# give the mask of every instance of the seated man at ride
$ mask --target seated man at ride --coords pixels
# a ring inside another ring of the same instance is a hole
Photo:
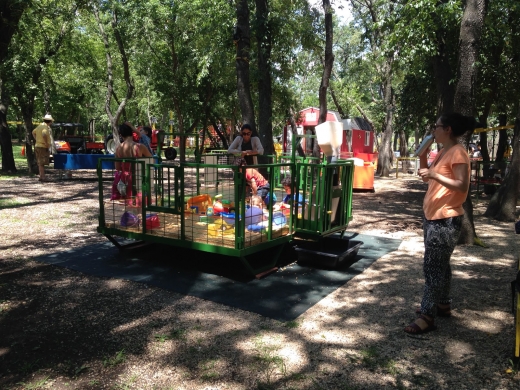
[[[153,156],[153,152],[151,146],[152,129],[148,126],[143,126],[139,128],[139,136],[140,134],[139,142],[145,146]]]
[[[246,182],[248,187],[250,187],[252,195],[258,195],[267,206],[270,202],[268,197],[270,188],[269,182],[261,175],[259,171],[253,168],[245,168],[245,176]],[[243,158],[237,158],[235,161],[235,165],[241,167],[247,166],[247,161]],[[244,170],[242,169],[242,173]]]

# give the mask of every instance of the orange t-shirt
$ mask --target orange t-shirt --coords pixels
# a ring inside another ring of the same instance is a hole
[[[427,192],[424,199],[423,206],[424,213],[427,220],[432,220],[443,219],[463,215],[464,211],[462,206],[467,196],[467,192],[452,191],[433,179],[429,179]],[[443,176],[454,179],[453,170],[453,165],[458,164],[466,164],[468,177],[470,174],[470,163],[468,154],[462,145],[458,144],[452,147],[445,152],[438,154],[432,163],[429,169]]]

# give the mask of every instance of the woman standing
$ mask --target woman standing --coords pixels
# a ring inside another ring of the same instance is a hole
[[[248,123],[241,126],[241,135],[236,137],[228,149],[228,153],[234,154],[246,159],[247,165],[254,165],[255,160],[257,155],[262,155],[264,151],[263,147],[260,140],[257,136],[253,136],[253,132],[251,127]]]
[[[416,311],[418,318],[404,329],[405,333],[420,334],[436,329],[434,322],[435,316],[446,317],[451,316],[451,299],[450,295],[451,279],[450,257],[459,239],[464,211],[462,206],[466,199],[469,190],[470,180],[470,163],[468,154],[465,148],[458,142],[458,138],[468,131],[473,131],[476,124],[475,119],[456,113],[442,114],[435,124],[432,133],[436,142],[444,145],[428,169],[427,152],[420,156],[420,165],[419,174],[424,182],[428,182],[428,189],[423,202],[424,219],[423,224],[425,252],[423,268],[425,279],[424,293],[420,308]]]

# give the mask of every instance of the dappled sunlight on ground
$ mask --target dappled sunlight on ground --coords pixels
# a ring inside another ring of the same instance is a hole
[[[0,269],[0,363],[5,369],[0,384],[32,383],[34,379],[52,377],[52,388],[114,388],[237,389],[387,389],[520,389],[519,375],[504,373],[513,356],[514,334],[509,283],[516,274],[519,236],[515,235],[512,224],[494,221],[482,216],[480,203],[476,209],[475,222],[477,233],[490,248],[469,245],[457,247],[452,257],[453,317],[436,319],[437,331],[415,337],[408,336],[402,329],[415,318],[414,310],[420,305],[424,283],[422,269],[423,245],[421,211],[425,185],[419,181],[375,178],[375,193],[354,193],[354,217],[348,231],[403,240],[398,249],[383,256],[344,285],[332,292],[293,321],[283,322],[206,300],[124,280],[97,277],[32,261],[31,257],[84,246],[105,239],[95,233],[96,203],[94,183],[57,183],[55,188],[43,189],[26,179],[5,188],[3,194],[17,194],[20,183],[30,188],[19,205],[8,211],[0,210],[2,220],[12,219],[11,230],[4,228]],[[46,211],[59,202],[62,211]],[[110,366],[118,354],[124,361]],[[51,224],[43,224],[45,212]],[[29,227],[28,218],[38,222]],[[24,370],[16,362],[25,362]]]

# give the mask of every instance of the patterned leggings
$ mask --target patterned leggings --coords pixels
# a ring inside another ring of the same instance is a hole
[[[423,224],[425,249],[423,270],[425,278],[425,285],[423,298],[421,304],[421,313],[433,317],[437,315],[437,304],[451,304],[450,292],[452,273],[451,275],[450,259],[460,235],[462,220],[462,216],[458,216],[450,218],[437,220],[424,220]]]

